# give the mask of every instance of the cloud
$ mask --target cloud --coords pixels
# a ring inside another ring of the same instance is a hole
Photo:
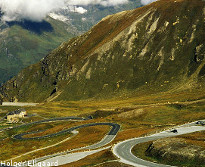
[[[146,5],[153,2],[158,1],[156,0],[141,0],[141,4],[144,5]]]
[[[16,21],[25,20],[23,19],[39,22],[43,20],[49,13],[56,11],[64,7],[69,6],[79,6],[77,7],[76,8],[76,12],[83,13],[87,12],[85,11],[87,10],[82,7],[78,7],[81,6],[93,4],[99,4],[105,6],[112,6],[126,3],[129,1],[127,0],[0,0],[0,8],[1,10],[4,14],[2,18],[3,21]]]
[[[86,5],[95,4],[99,4],[105,6],[112,6],[126,3],[130,0],[66,0],[66,3],[70,5]]]
[[[82,7],[72,6],[67,6],[69,7],[63,8],[69,10],[70,12],[74,12],[82,14],[86,13],[88,11],[86,9]]]
[[[77,13],[83,14],[87,12],[87,10],[81,7],[76,7],[76,9],[75,9]]]
[[[65,5],[64,1],[60,0],[0,0],[0,6],[1,10],[4,14],[2,19],[5,21],[9,21],[20,20],[25,19],[35,21],[42,21],[45,16],[50,12],[59,8]]]

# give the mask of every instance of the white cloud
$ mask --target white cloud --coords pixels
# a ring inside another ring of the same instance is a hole
[[[69,10],[71,12],[76,12],[82,14],[86,13],[88,11],[82,7],[72,6],[68,6],[67,8],[63,8]]]
[[[76,7],[75,9],[77,13],[83,14],[87,12],[87,10],[81,7]]]
[[[141,4],[146,5],[153,2],[158,1],[156,0],[141,0]]]
[[[60,0],[0,0],[0,6],[1,10],[4,14],[3,19],[5,21],[12,21],[17,20],[26,19],[34,21],[42,21],[43,18],[49,13],[54,10],[58,9],[66,4],[64,4],[64,1]]]
[[[76,6],[77,4],[76,11],[76,12],[83,13],[87,12],[85,11],[87,10],[82,7],[78,7],[82,5],[96,4],[99,4],[105,6],[111,6],[126,3],[129,1],[127,0],[0,0],[0,6],[1,10],[4,14],[2,18],[2,20],[6,21],[10,21],[26,19],[34,21],[41,21],[50,13],[54,11],[56,11],[64,7],[69,6]]]
[[[70,5],[84,5],[95,4],[99,4],[105,6],[112,6],[126,3],[130,0],[66,0],[66,3]]]

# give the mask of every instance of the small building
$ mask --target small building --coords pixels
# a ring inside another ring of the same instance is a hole
[[[5,118],[5,120],[6,118],[8,122],[11,123],[15,123],[19,122],[20,117],[21,118],[25,118],[23,117],[27,116],[27,113],[25,109],[19,109],[8,113]]]

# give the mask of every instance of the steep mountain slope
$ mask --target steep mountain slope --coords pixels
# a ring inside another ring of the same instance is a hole
[[[42,61],[23,70],[15,77],[1,87],[1,93],[5,100],[35,101],[52,100],[72,100],[95,97],[96,96],[108,97],[113,94],[124,93],[136,90],[149,92],[154,91],[165,91],[177,89],[203,89],[205,78],[205,39],[205,2],[201,0],[161,0],[147,6],[133,10],[119,13],[105,18],[95,26],[88,32],[65,43],[45,57]]]
[[[76,35],[77,31],[70,25],[53,19],[51,18],[47,18],[46,21],[40,23],[36,23],[28,21],[20,22],[0,23],[0,42],[1,40],[0,47],[0,83],[7,81],[9,79],[18,73],[22,69],[29,65],[37,62],[47,54],[62,43],[63,41]]]
[[[83,6],[87,12],[81,13],[74,11],[74,7],[68,8],[63,8],[60,10],[50,14],[46,21],[39,23],[35,23],[27,21],[23,23],[18,22],[14,22],[6,24],[0,21],[0,80],[0,84],[6,81],[18,73],[21,69],[39,61],[42,58],[46,56],[49,52],[55,48],[60,45],[60,43],[69,39],[74,36],[79,35],[80,33],[88,31],[90,28],[104,17],[109,14],[113,14],[124,10],[133,9],[141,5],[140,0],[129,0],[128,3],[120,5],[113,6],[91,5]],[[0,19],[3,14],[2,14],[0,10]]]

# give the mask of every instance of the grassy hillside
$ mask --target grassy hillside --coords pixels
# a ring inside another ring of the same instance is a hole
[[[32,158],[64,151],[68,149],[78,148],[83,146],[92,144],[100,141],[109,130],[109,127],[94,127],[79,129],[79,134],[64,142],[50,148],[39,151],[36,149],[45,147],[60,142],[70,136],[72,134],[65,134],[47,139],[35,140],[22,140],[22,141],[13,139],[12,136],[23,132],[40,131],[40,133],[34,135],[41,136],[45,134],[51,134],[58,131],[72,127],[84,124],[98,122],[111,122],[120,124],[121,128],[115,139],[110,145],[113,145],[118,142],[130,138],[153,134],[163,129],[171,128],[172,126],[179,125],[189,122],[205,118],[204,111],[205,107],[204,92],[197,90],[194,92],[190,92],[186,91],[178,93],[161,93],[149,95],[134,96],[129,98],[115,98],[107,100],[93,100],[71,101],[52,102],[46,103],[33,107],[24,107],[32,117],[23,118],[23,123],[51,118],[73,116],[83,117],[92,116],[93,120],[81,121],[71,121],[50,122],[22,127],[1,132],[1,145],[3,149],[0,150],[0,155],[2,160],[13,158],[33,150],[37,150],[35,152],[22,156],[12,161],[24,161]],[[87,165],[91,166],[103,162],[107,162],[106,167],[108,166],[110,160],[118,160],[111,152],[107,157],[105,153],[101,156],[97,155],[83,159],[72,164],[67,164],[67,166],[79,166]],[[12,107],[0,106],[0,117],[3,118],[7,112],[17,109],[17,107]],[[5,121],[0,122],[0,127],[4,128],[7,126],[16,126],[16,124],[6,124]],[[141,147],[140,151],[146,149],[146,147]],[[116,165],[110,165],[112,167]]]
[[[191,91],[197,89],[204,91],[205,59],[204,60],[205,49],[204,36],[205,36],[204,13],[205,2],[200,0],[184,0],[180,1],[168,0],[161,0],[144,7],[108,16],[86,33],[69,41],[64,43],[59,47],[53,51],[40,62],[22,71],[15,77],[9,81],[1,88],[1,92],[6,100],[34,101],[53,100],[76,100],[96,97],[105,98],[109,98],[115,96],[125,96],[131,94],[147,94],[168,91],[178,91],[187,90]]]
[[[77,31],[70,25],[47,17],[47,20],[41,23],[35,23],[27,21],[23,22],[14,22],[1,25],[0,36],[1,43],[0,44],[0,83],[7,81],[9,79],[18,73],[22,69],[32,64],[37,62],[52,50],[58,46],[64,41],[76,35]]]
[[[0,84],[10,79],[14,76],[21,70],[26,67],[37,62],[58,46],[63,42],[80,33],[88,31],[91,27],[101,20],[105,16],[116,13],[120,11],[126,10],[133,9],[140,6],[140,0],[129,0],[129,2],[123,5],[109,6],[104,7],[100,5],[93,5],[83,6],[87,11],[86,13],[82,14],[68,10],[69,9],[63,9],[56,13],[64,16],[68,19],[66,25],[60,21],[54,20],[48,17],[47,21],[40,23],[34,23],[27,21],[23,23],[18,22],[14,22],[6,24],[0,21],[0,41],[1,39],[0,48]],[[2,13],[0,13],[1,18]]]

